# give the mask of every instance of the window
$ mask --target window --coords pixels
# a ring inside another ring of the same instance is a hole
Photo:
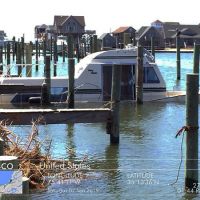
[[[153,67],[145,67],[144,70],[144,78],[143,82],[146,83],[160,83],[159,79],[158,78],[156,73],[155,72],[155,71]]]

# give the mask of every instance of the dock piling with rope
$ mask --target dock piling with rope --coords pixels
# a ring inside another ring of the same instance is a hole
[[[187,80],[186,85],[187,83],[186,94],[186,127],[188,127],[186,131],[186,163],[185,168],[186,166],[185,179],[185,187],[186,191],[192,191],[198,190],[198,138],[198,99],[199,81],[199,77],[198,79],[199,74],[188,74],[187,76]]]

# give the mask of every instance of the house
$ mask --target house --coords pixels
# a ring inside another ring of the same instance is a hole
[[[102,34],[99,38],[99,39],[101,42],[101,49],[110,48],[116,48],[116,39],[109,33],[106,33]]]
[[[176,39],[177,31],[181,32],[180,33],[180,46],[183,47],[191,47],[196,43],[200,43],[200,24],[196,25],[187,25],[181,24],[178,22],[162,22],[158,20],[157,20],[153,22],[152,21],[151,26],[147,27],[141,27],[136,33],[136,40],[142,45],[146,47],[150,47],[150,37],[154,37],[155,44],[155,48],[160,49],[170,47],[168,48],[172,48],[176,47]]]
[[[72,16],[54,16],[54,26],[56,30],[57,35],[59,36],[61,35],[66,36],[70,34],[74,36],[74,38],[81,38],[82,36],[85,32],[85,21],[84,16],[74,16],[70,15]]]
[[[153,39],[155,48],[157,49],[161,49],[165,48],[165,43],[163,35],[162,29],[158,29],[154,27],[150,26],[151,27],[142,27],[143,30],[140,30],[141,34],[138,34],[138,36],[136,38],[139,44],[148,49],[149,48],[151,47],[151,41],[153,37]]]
[[[49,25],[43,24],[41,25],[39,25],[35,26],[35,38],[41,40],[43,40],[45,38],[46,34],[49,39],[50,37],[55,35],[55,29],[53,25]]]
[[[118,28],[114,31],[112,33],[116,40],[117,47],[121,47],[119,46],[123,47],[125,45],[132,43],[134,43],[135,39],[135,34],[136,30],[132,27],[130,26],[126,26],[124,27],[120,27]]]

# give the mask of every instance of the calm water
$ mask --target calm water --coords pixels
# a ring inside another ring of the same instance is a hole
[[[47,136],[53,139],[52,150],[53,157],[58,158],[69,158],[78,160],[82,159],[86,154],[88,157],[86,164],[90,166],[90,170],[86,171],[85,174],[88,178],[82,180],[77,184],[73,182],[67,183],[53,183],[47,191],[33,194],[28,197],[33,200],[48,199],[52,200],[56,198],[57,200],[72,199],[117,199],[121,200],[128,199],[160,199],[199,199],[199,195],[193,198],[186,197],[183,191],[184,181],[184,161],[182,165],[178,182],[175,186],[168,185],[175,182],[181,157],[181,141],[182,137],[175,139],[175,134],[185,123],[185,106],[181,104],[171,103],[146,103],[141,106],[137,106],[131,103],[121,104],[120,142],[119,146],[110,145],[109,140],[109,135],[106,134],[105,128],[105,124],[86,124],[64,125],[56,125],[40,126],[40,136],[43,140]],[[15,127],[11,128],[19,134],[25,135],[30,129],[30,127]],[[74,155],[70,158],[68,148],[72,148],[75,150]],[[176,116],[176,121],[173,120]]]
[[[64,159],[81,160],[87,154],[88,160],[84,162],[91,168],[83,173],[87,177],[78,183],[72,182],[59,183],[55,182],[49,187],[47,191],[41,192],[37,192],[28,196],[27,199],[40,200],[46,199],[51,200],[77,199],[120,200],[145,199],[149,200],[172,199],[179,199],[183,200],[190,199],[200,199],[199,195],[195,196],[187,195],[183,192],[184,180],[184,160],[181,168],[178,182],[174,185],[169,185],[176,180],[181,156],[181,144],[182,136],[175,139],[176,132],[185,124],[185,107],[183,104],[171,103],[145,103],[144,105],[138,106],[132,103],[122,103],[120,115],[121,116],[120,127],[120,142],[119,146],[110,145],[109,136],[106,132],[104,124],[47,125],[39,127],[40,136],[44,141],[47,136],[53,139],[52,148],[52,154],[54,158]],[[173,61],[176,54],[156,54],[156,60],[167,82],[168,89],[172,89],[175,85],[176,69]],[[192,54],[182,54],[184,66],[182,69],[182,79],[180,82],[180,89],[184,89],[185,73],[191,72],[192,64]],[[26,126],[20,127],[16,126],[12,126],[13,131],[21,135],[25,135],[30,132],[30,127]],[[74,155],[69,154],[69,148],[74,149]],[[182,149],[186,150],[184,144]]]
[[[156,53],[155,57],[156,59],[156,63],[157,63],[162,74],[166,82],[167,90],[185,90],[185,86],[186,74],[188,73],[192,73],[193,65],[193,54],[191,53],[181,53],[181,79],[180,81],[176,81],[176,54],[174,53]]]

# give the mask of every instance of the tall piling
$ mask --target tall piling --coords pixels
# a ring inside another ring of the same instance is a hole
[[[16,62],[18,70],[18,77],[21,77],[22,76],[22,72],[21,59],[21,46],[20,42],[17,43],[17,47]]]
[[[56,76],[57,76],[57,65],[58,57],[57,44],[57,40],[55,37],[54,42],[54,66],[53,75]]]
[[[38,40],[35,41],[36,57],[36,71],[38,71],[38,62],[39,64],[38,59],[38,53],[39,47]]]
[[[13,58],[12,56],[14,62],[15,59],[16,51],[16,43],[15,39],[16,41],[15,36],[13,36],[12,43],[12,50],[13,54],[12,52]]]
[[[44,65],[46,61],[46,57],[47,45],[46,40],[44,40],[43,43],[43,51],[44,63]]]
[[[7,43],[4,43],[4,58],[6,61],[7,57]]]
[[[7,75],[10,76],[10,44],[8,41],[7,46]]]
[[[120,122],[119,117],[120,101],[121,91],[121,65],[113,65],[112,68],[112,82],[111,97],[111,101],[112,119],[111,125],[110,142],[113,144],[118,144],[119,142],[119,126]]]
[[[176,58],[177,72],[177,80],[180,80],[181,76],[181,66],[180,51],[180,34],[177,30],[176,43]]]
[[[151,37],[151,53],[155,59],[155,50],[154,41],[154,37]]]
[[[93,47],[92,46],[93,50],[92,53],[93,51],[93,53],[98,51],[98,44],[97,35],[93,35],[93,43],[92,41]]]
[[[68,51],[68,58],[73,58],[74,54],[73,42],[73,38],[72,35],[70,35],[67,37]]]
[[[138,46],[137,53],[137,60],[136,77],[136,100],[137,104],[143,104],[143,48],[142,46]]]
[[[198,99],[199,81],[199,77],[198,79],[199,74],[187,74],[186,87],[187,85],[186,92],[186,128],[187,126],[186,133],[186,163],[185,168],[186,166],[185,179],[185,186],[186,190],[194,190],[198,189]]]
[[[200,48],[200,44],[195,44],[194,47],[194,51],[193,60],[194,58],[193,65],[193,73],[199,73],[199,60]]]
[[[21,36],[21,52],[22,60],[22,64],[25,64],[25,59],[23,58],[25,58],[24,54],[25,50],[24,35],[24,33],[22,38]]]
[[[63,41],[62,43],[62,51],[63,63],[65,62],[65,45]]]
[[[50,56],[46,56],[44,71],[45,76],[44,83],[42,85],[41,104],[44,105],[49,105],[50,103],[51,87],[51,83],[50,68]]]
[[[41,46],[39,42],[38,44],[38,50],[39,58],[41,55]]]
[[[75,63],[75,59],[71,58],[69,58],[68,61],[68,95],[67,99],[68,103],[68,108],[74,108],[74,79]]]
[[[51,35],[50,42],[50,57],[52,62],[53,58],[52,60],[53,57],[53,50],[52,52],[53,44],[53,39]]]
[[[28,44],[27,43],[25,47],[26,53],[26,77],[31,77],[32,75],[32,45]]]
[[[3,47],[1,45],[0,50],[0,74],[3,74]]]

